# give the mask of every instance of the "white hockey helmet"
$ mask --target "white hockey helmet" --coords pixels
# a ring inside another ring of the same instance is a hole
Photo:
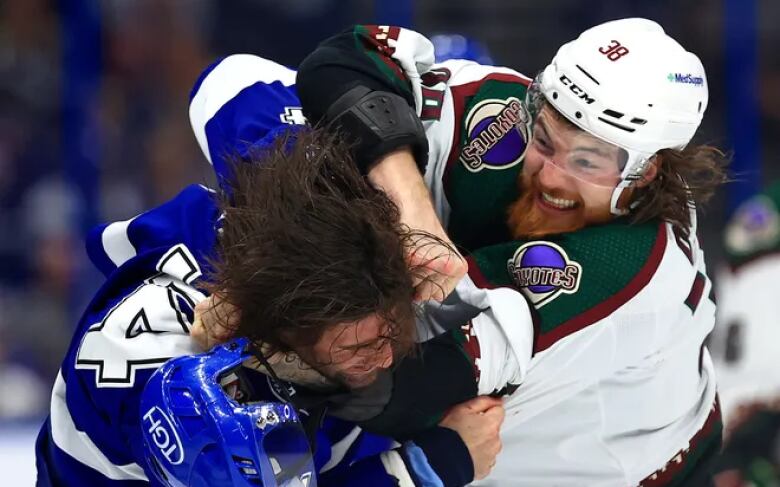
[[[708,102],[708,89],[704,69],[699,58],[666,34],[660,25],[648,19],[632,18],[607,22],[586,30],[576,39],[563,45],[552,61],[536,79],[529,92],[529,104],[533,104],[534,93],[543,95],[548,103],[575,125],[596,137],[625,150],[629,154],[619,182],[612,195],[611,209],[614,214],[625,214],[616,206],[622,191],[643,174],[654,153],[665,148],[682,149],[688,144],[699,126]]]

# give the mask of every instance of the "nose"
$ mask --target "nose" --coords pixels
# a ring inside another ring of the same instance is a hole
[[[538,181],[543,188],[551,189],[565,187],[568,177],[564,170],[559,167],[551,160],[545,159],[542,166],[539,170],[537,174]]]

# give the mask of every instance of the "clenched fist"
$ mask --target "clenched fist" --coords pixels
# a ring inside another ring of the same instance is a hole
[[[482,396],[459,404],[450,409],[438,425],[449,428],[457,432],[466,445],[471,456],[474,465],[475,481],[485,478],[495,465],[497,454],[501,451],[502,445],[499,435],[500,427],[504,419],[504,409],[501,399],[487,396]]]

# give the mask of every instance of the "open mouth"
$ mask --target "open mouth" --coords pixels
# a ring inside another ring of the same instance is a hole
[[[557,198],[544,192],[540,192],[537,200],[540,202],[541,206],[555,210],[560,211],[566,211],[575,209],[578,205],[576,201],[562,198]]]

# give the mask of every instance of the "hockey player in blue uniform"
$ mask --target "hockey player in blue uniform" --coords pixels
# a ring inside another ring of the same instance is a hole
[[[273,77],[251,82],[252,90],[218,90],[205,99],[199,96],[215,74],[231,67],[229,58],[208,71],[193,91],[193,111],[210,112],[209,123],[195,129],[228,195],[219,207],[213,189],[191,185],[166,204],[131,219],[98,227],[88,237],[86,250],[107,279],[83,314],[54,386],[50,415],[40,433],[36,447],[39,486],[159,485],[162,472],[173,486],[205,478],[202,470],[193,469],[182,479],[179,458],[172,453],[172,427],[165,428],[166,418],[185,427],[180,450],[187,454],[195,436],[188,412],[206,413],[191,395],[180,391],[181,398],[159,406],[165,417],[149,403],[160,383],[141,396],[154,371],[171,358],[196,354],[200,351],[189,335],[196,307],[210,293],[226,287],[250,325],[240,334],[266,346],[257,352],[264,359],[224,386],[232,399],[294,404],[314,446],[312,464],[320,486],[463,485],[488,473],[500,444],[496,431],[504,415],[498,399],[482,398],[455,408],[442,421],[399,445],[388,438],[364,433],[355,422],[374,412],[388,381],[376,380],[413,343],[412,272],[407,266],[403,242],[414,235],[399,227],[397,209],[359,176],[344,148],[319,131],[296,130],[294,143],[285,144],[290,124],[301,119],[290,76],[275,64],[247,74]],[[286,289],[286,302],[257,299],[262,289]],[[254,96],[252,119],[245,119],[230,99],[249,104],[245,96]],[[203,450],[204,463],[228,458],[211,450],[227,446],[216,441]],[[243,475],[269,475],[266,467],[236,462]],[[359,289],[338,287],[360,275],[366,284]],[[228,154],[260,163],[230,165]],[[242,273],[220,274],[220,264]],[[201,430],[200,440],[220,432]],[[363,252],[367,240],[376,245],[370,253]],[[240,72],[229,78],[240,85]],[[370,391],[362,396],[350,390]],[[242,302],[240,289],[248,290]],[[363,388],[373,382],[378,389]],[[205,480],[217,483],[218,475]]]

